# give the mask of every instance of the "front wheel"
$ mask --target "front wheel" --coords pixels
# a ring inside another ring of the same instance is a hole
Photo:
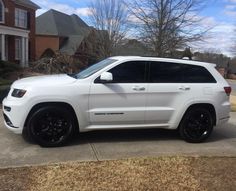
[[[71,137],[73,133],[74,129],[74,120],[69,110],[67,109],[55,106],[46,106],[41,108],[34,112],[32,116],[30,118],[28,124],[26,128],[27,134],[37,143],[41,146],[46,147],[52,147],[61,146],[65,144]]]
[[[198,143],[202,142],[207,139],[210,135],[213,129],[213,121],[211,113],[205,108],[192,108],[186,113],[181,122],[179,127],[179,131],[180,135],[185,141],[193,143]]]

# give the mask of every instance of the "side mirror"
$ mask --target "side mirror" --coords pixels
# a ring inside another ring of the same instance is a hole
[[[100,77],[100,81],[104,83],[112,82],[113,81],[113,77],[112,73],[108,72],[103,72]]]

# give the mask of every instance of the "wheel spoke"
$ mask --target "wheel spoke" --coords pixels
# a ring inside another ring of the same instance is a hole
[[[196,140],[201,138],[201,137],[206,135],[207,134],[209,130],[211,125],[209,117],[210,116],[205,113],[194,112],[193,115],[190,116],[188,120],[184,130],[187,135],[192,138]]]
[[[51,143],[55,143],[59,142],[68,134],[71,123],[64,117],[63,116],[56,113],[52,113],[48,112],[43,115],[42,115],[34,122],[34,126],[33,130],[35,135],[41,140],[44,142]]]

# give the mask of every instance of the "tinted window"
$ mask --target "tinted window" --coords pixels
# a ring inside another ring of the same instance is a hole
[[[201,66],[182,64],[173,63],[161,62],[151,62],[150,69],[150,82],[155,83],[214,83],[216,82],[212,75],[205,68]]]
[[[106,59],[89,67],[75,75],[75,78],[79,79],[83,79],[88,77],[100,70],[105,67],[117,61],[118,60],[110,59]]]
[[[188,65],[184,65],[184,72],[182,74],[184,78],[184,82],[189,83],[216,83],[216,80],[214,78],[206,68],[200,66]]]
[[[113,68],[109,71],[107,72],[111,72],[113,75],[113,82],[116,83],[140,83],[145,82],[145,71],[146,63],[142,61],[132,61],[130,62],[126,62],[119,65]]]

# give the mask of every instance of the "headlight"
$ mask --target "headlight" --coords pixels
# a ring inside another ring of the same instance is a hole
[[[20,98],[24,96],[26,92],[26,90],[18,89],[14,89],[11,95],[11,96],[15,97]]]

